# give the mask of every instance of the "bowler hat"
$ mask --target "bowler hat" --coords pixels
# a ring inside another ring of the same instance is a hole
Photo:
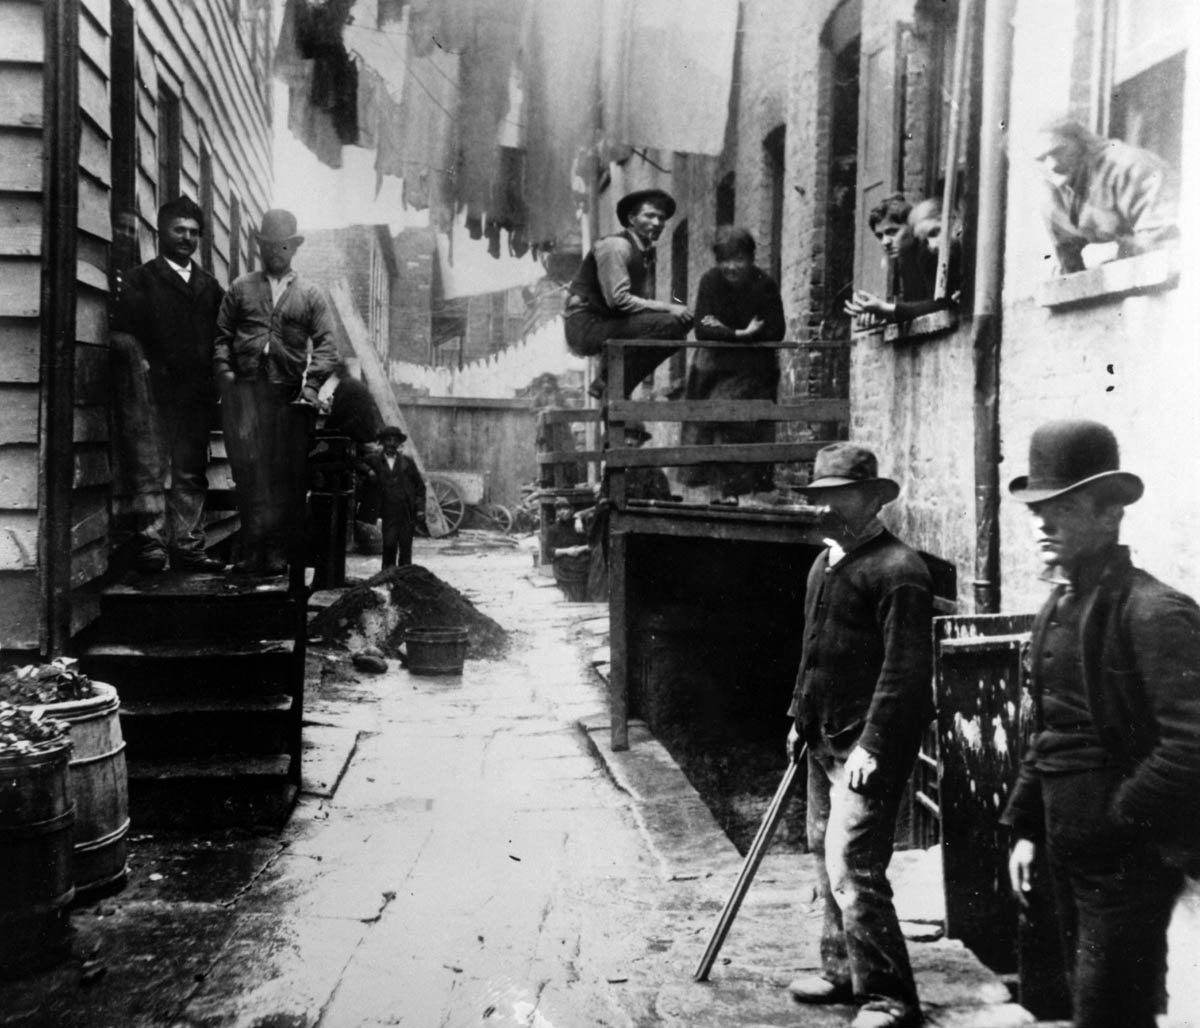
[[[1036,504],[1095,482],[1110,481],[1113,494],[1123,504],[1133,503],[1141,497],[1144,488],[1142,480],[1134,473],[1119,470],[1119,452],[1115,435],[1106,425],[1089,420],[1057,420],[1042,424],[1031,435],[1029,451],[1029,474],[1013,478],[1008,490],[1015,499],[1028,504]]]
[[[302,242],[304,237],[297,233],[297,221],[295,216],[292,212],[282,209],[270,209],[264,213],[259,229],[255,234],[255,238],[260,242],[289,242],[293,241]]]
[[[663,190],[656,188],[650,188],[635,191],[627,194],[618,201],[616,209],[617,219],[622,226],[626,226],[629,220],[640,208],[643,203],[652,202],[661,207],[667,218],[672,217],[676,210],[676,203],[673,197]]]
[[[869,485],[877,487],[886,504],[897,497],[901,488],[891,479],[879,477],[876,457],[870,450],[849,442],[837,442],[823,447],[816,455],[812,480],[804,487],[804,491],[809,491],[859,485]]]
[[[645,425],[642,421],[632,420],[625,423],[624,430],[624,435],[635,435],[643,442],[652,438],[651,433],[646,429]]]
[[[378,432],[377,439],[381,442],[390,437],[394,437],[398,439],[400,443],[405,442],[408,437],[398,426],[390,425],[384,427]]]

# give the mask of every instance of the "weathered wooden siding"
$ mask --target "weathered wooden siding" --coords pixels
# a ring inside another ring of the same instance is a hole
[[[105,573],[114,540],[109,427],[112,390],[109,368],[108,315],[113,268],[114,122],[123,111],[114,110],[114,7],[126,0],[80,0],[77,52],[57,57],[75,61],[78,77],[78,198],[75,233],[73,378],[68,389],[47,390],[41,372],[46,346],[43,311],[45,168],[51,126],[45,123],[47,52],[44,4],[25,0],[0,0],[0,648],[26,651],[46,645],[46,569],[38,563],[46,524],[70,522],[70,625],[75,631],[92,616],[87,586]],[[180,144],[178,158],[180,188],[199,200],[202,177],[211,198],[210,249],[212,270],[224,285],[231,265],[249,266],[250,231],[268,204],[271,180],[269,81],[271,14],[268,0],[193,0],[141,0],[132,14],[134,55],[132,180],[134,221],[140,261],[155,255],[155,211],[169,197],[159,183],[158,102],[162,85],[179,97]],[[42,510],[45,403],[72,403],[70,510]]]
[[[534,412],[526,400],[451,398],[405,398],[401,403],[411,437],[410,445],[415,446],[429,471],[448,470],[485,472],[488,482],[488,502],[511,506],[519,503],[521,485],[535,480],[537,471],[534,459],[536,426]]]

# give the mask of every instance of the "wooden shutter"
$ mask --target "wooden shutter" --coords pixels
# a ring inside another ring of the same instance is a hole
[[[887,270],[881,247],[868,226],[867,215],[871,208],[897,189],[895,174],[897,163],[899,122],[896,51],[896,34],[892,33],[872,40],[864,40],[860,55],[860,89],[858,137],[858,201],[856,213],[854,267],[856,287],[885,297],[888,292]]]

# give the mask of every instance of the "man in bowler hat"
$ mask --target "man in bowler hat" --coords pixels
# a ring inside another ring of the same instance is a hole
[[[806,742],[808,783],[807,833],[809,849],[816,854],[824,911],[820,973],[798,977],[787,988],[800,1003],[852,1003],[859,1006],[852,1028],[908,1028],[923,1022],[914,980],[886,872],[893,851],[896,816],[903,789],[915,762],[923,730],[932,717],[931,580],[923,558],[889,532],[876,515],[900,493],[896,481],[879,477],[874,453],[851,442],[826,445],[816,456],[813,479],[805,489],[811,502],[826,509],[821,523],[829,535],[808,576],[802,653],[790,715],[794,720],[788,739],[789,759],[798,760],[800,742]]]
[[[1036,550],[1053,589],[1034,622],[1030,654],[1034,733],[1001,821],[1012,828],[1015,841],[1009,864],[1011,883],[1020,903],[1028,903],[1031,890],[1051,888],[1058,912],[1076,1028],[1154,1028],[1165,997],[1166,932],[1186,868],[1193,869],[1200,850],[1200,608],[1189,598],[1134,566],[1118,535],[1125,507],[1141,498],[1144,483],[1135,474],[1120,469],[1117,441],[1106,425],[1072,419],[1043,424],[1031,436],[1028,475],[1015,478],[1008,489],[1031,513]],[[1034,878],[1034,859],[1044,847],[1050,882]]]
[[[656,244],[668,220],[673,216],[677,206],[671,195],[659,189],[646,189],[628,193],[617,203],[616,214],[623,231],[598,239],[583,261],[570,287],[564,311],[567,347],[577,356],[592,357],[601,353],[605,341],[615,339],[685,339],[692,323],[692,313],[679,298],[671,302],[656,300]],[[677,350],[673,347],[635,348],[626,355],[625,395]],[[588,391],[597,398],[602,397],[607,387],[604,369]]]
[[[278,575],[287,569],[290,554],[301,538],[306,489],[306,459],[319,388],[337,362],[333,317],[324,292],[315,284],[302,279],[292,268],[292,258],[303,240],[292,212],[275,208],[265,213],[256,236],[263,268],[241,276],[231,285],[218,314],[214,359],[215,376],[221,390],[225,439],[237,489],[241,524],[242,559],[233,567],[236,573]]]
[[[426,486],[414,462],[399,450],[408,437],[398,426],[386,426],[378,433],[383,452],[368,455],[365,459],[372,489],[377,497],[382,520],[382,568],[411,565],[414,531],[425,520]]]

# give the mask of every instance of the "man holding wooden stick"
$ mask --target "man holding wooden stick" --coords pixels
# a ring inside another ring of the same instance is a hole
[[[873,452],[843,441],[819,450],[808,492],[810,501],[826,508],[827,548],[816,558],[807,582],[803,651],[790,715],[795,719],[788,740],[789,759],[801,759],[797,748],[806,741],[808,784],[807,831],[809,847],[816,856],[824,909],[820,973],[798,978],[787,987],[798,1003],[858,1003],[852,1028],[907,1028],[923,1023],[914,980],[886,872],[892,853],[898,804],[917,755],[922,733],[932,716],[931,579],[922,558],[885,528],[876,515],[900,493],[898,483],[878,476]]]

